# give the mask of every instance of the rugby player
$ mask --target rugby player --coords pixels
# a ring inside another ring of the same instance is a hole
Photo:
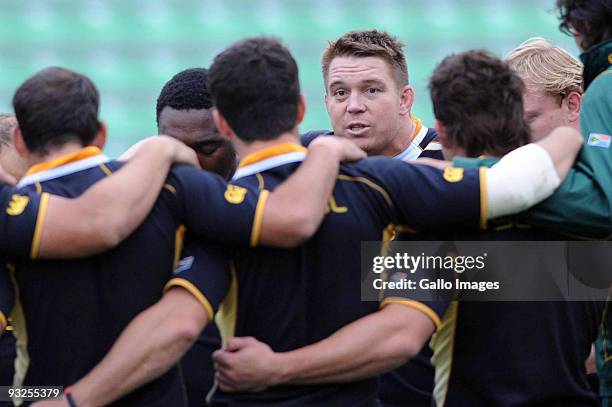
[[[513,153],[490,171],[444,171],[383,158],[367,160],[353,166],[343,166],[322,226],[312,240],[295,250],[238,250],[233,256],[229,293],[222,306],[219,318],[225,339],[237,335],[254,335],[280,351],[287,351],[314,343],[353,321],[376,330],[380,323],[394,324],[392,344],[413,357],[434,329],[433,314],[407,306],[405,302],[387,299],[379,305],[360,301],[359,256],[355,256],[361,241],[390,237],[393,223],[406,224],[415,229],[444,230],[448,228],[477,227],[482,218],[515,211],[504,205],[510,200],[517,204],[514,190],[543,179],[528,170],[523,159],[531,156],[539,174],[547,178],[546,162],[552,157],[562,176],[573,160],[559,158],[579,149],[580,137],[570,130],[558,132],[559,139],[542,141],[540,146],[531,145]],[[210,90],[215,102],[215,121],[221,133],[231,139],[242,160],[234,179],[235,184],[272,188],[292,173],[305,154],[298,142],[296,127],[304,115],[304,99],[300,96],[297,67],[289,52],[274,39],[256,38],[238,42],[217,56],[210,70]],[[164,333],[180,330],[165,316],[166,312],[161,305],[153,311],[142,313],[128,326],[111,351],[97,367],[72,388],[78,405],[98,405],[107,403],[154,378],[178,360],[157,351],[172,345],[172,338],[143,334],[155,326]],[[218,393],[213,399],[214,405],[330,405],[373,405],[376,401],[376,379],[366,379],[342,384],[275,386],[262,393]],[[478,180],[478,173],[487,174],[487,208],[480,206],[480,198],[485,199]],[[338,352],[351,352],[354,343],[362,347],[359,335],[335,348]],[[221,374],[222,389],[230,390],[235,384]],[[229,340],[227,353],[234,351],[237,341]],[[547,185],[548,181],[521,197],[529,196]],[[142,365],[143,360],[155,368],[150,370]],[[363,352],[362,357],[368,358],[371,352]],[[216,363],[225,364],[224,358],[219,358]],[[496,181],[503,172],[503,182]],[[445,205],[452,198],[454,206]]]
[[[226,184],[221,177],[188,166],[173,169],[153,210],[143,225],[119,247],[104,255],[69,261],[28,261],[16,258],[11,269],[11,285],[7,273],[2,273],[0,313],[0,328],[4,328],[8,312],[12,311],[15,335],[22,344],[16,363],[15,385],[67,384],[86,373],[107,351],[125,325],[137,314],[159,299],[164,285],[171,278],[173,262],[178,259],[185,227],[195,234],[226,242],[247,245],[274,243],[284,247],[301,238],[305,226],[316,230],[317,224],[305,225],[300,214],[316,214],[316,224],[320,222],[340,159],[347,155],[360,157],[365,154],[351,143],[328,139],[316,144],[312,171],[308,171],[290,187],[301,186],[282,197],[276,192],[258,191]],[[18,125],[15,135],[15,148],[32,165],[19,185],[28,193],[53,192],[67,196],[77,196],[97,181],[119,168],[120,163],[108,160],[100,151],[106,139],[106,126],[97,119],[99,95],[93,83],[82,75],[60,68],[48,68],[36,74],[20,86],[13,99]],[[129,405],[147,405],[152,399],[155,403],[181,405],[184,401],[182,380],[176,368],[141,392],[130,395],[123,403]],[[201,288],[201,280],[176,279],[167,287],[169,298],[178,298],[179,307],[184,296],[196,298],[201,318],[210,319],[212,312],[211,304],[218,302],[215,289],[224,293],[223,286]],[[31,250],[31,258],[38,258],[40,235],[35,233]],[[183,330],[182,344],[194,340],[193,331]],[[213,265],[217,258],[211,254],[204,261]],[[313,187],[309,180],[312,175],[321,181]],[[314,193],[320,203],[308,202]],[[296,194],[302,197],[300,204],[293,201]],[[303,213],[300,206],[309,206]]]
[[[159,133],[178,139],[196,151],[200,165],[204,169],[215,172],[227,179],[231,178],[237,165],[236,156],[231,143],[220,135],[215,126],[212,116],[212,101],[206,85],[207,77],[207,69],[201,68],[192,68],[180,72],[174,76],[164,85],[157,100],[156,111],[156,116]]]
[[[573,0],[557,0],[557,7],[561,31],[574,37],[576,43],[581,52],[580,58],[584,65],[583,73],[585,90],[581,120],[582,133],[590,149],[589,155],[585,155],[584,159],[596,175],[607,176],[608,184],[603,184],[607,198],[607,204],[612,206],[612,192],[609,181],[612,170],[610,163],[610,142],[612,138],[612,1],[608,0],[579,1]],[[612,309],[609,298],[596,345],[597,366],[599,371],[600,393],[603,407],[612,406],[612,340]]]
[[[435,131],[425,126],[419,119],[412,115],[411,110],[414,99],[414,92],[409,83],[408,69],[402,42],[382,30],[351,31],[329,43],[322,56],[322,69],[325,88],[325,103],[334,131],[313,131],[303,134],[300,141],[307,146],[313,139],[321,135],[337,135],[352,139],[370,156],[382,155],[408,161],[421,157],[442,158],[440,148]]]
[[[475,303],[407,302],[439,322],[432,344],[436,373],[434,397],[436,406],[538,404],[583,406],[596,405],[596,397],[586,385],[584,364],[594,338],[602,304],[592,303]],[[521,81],[506,64],[480,50],[447,57],[436,69],[430,84],[438,134],[448,156],[480,154],[499,156],[528,142],[530,131],[523,117]],[[410,321],[403,321],[404,327],[388,321],[386,325],[367,325],[364,318],[348,325],[322,341],[298,350],[273,352],[267,344],[258,342],[253,338],[235,338],[228,349],[216,355],[222,380],[229,389],[264,389],[271,385],[294,383],[330,383],[356,380],[387,370],[404,357],[401,348],[417,347],[428,339],[422,335],[423,342],[409,342],[406,335],[393,352],[393,341],[401,330],[413,331]],[[419,237],[425,240],[559,240],[557,235],[535,229],[513,229],[511,224],[500,231],[481,232],[471,231],[437,235],[424,234]],[[481,349],[494,349],[504,344],[493,360]],[[483,374],[484,370],[501,371],[499,376]]]
[[[157,101],[156,112],[158,131],[185,143],[196,152],[200,166],[204,169],[217,173],[226,179],[231,178],[237,166],[236,156],[231,143],[220,134],[216,128],[212,115],[212,100],[206,84],[209,70],[202,68],[192,68],[180,72],[172,77],[163,87]],[[180,362],[182,370],[190,406],[203,405],[207,393],[214,383],[214,370],[211,356],[213,352],[221,347],[221,337],[215,324],[209,324]]]
[[[580,117],[583,89],[582,64],[568,52],[561,48],[550,43],[542,38],[531,38],[521,44],[510,52],[505,59],[521,78],[526,86],[523,95],[523,101],[525,112],[525,118],[530,127],[532,142],[544,137],[557,127],[562,126],[571,126],[580,132]]]
[[[27,165],[24,161],[18,154],[14,147],[13,140],[13,134],[14,130],[17,126],[17,122],[15,116],[11,114],[0,114],[0,163],[4,169],[7,172],[16,179],[20,179],[27,170]]]

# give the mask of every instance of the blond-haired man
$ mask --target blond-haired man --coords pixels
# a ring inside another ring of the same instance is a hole
[[[582,64],[566,50],[549,42],[545,39],[536,37],[528,39],[509,53],[506,58],[510,65],[519,75],[524,82],[526,87],[523,97],[525,117],[531,129],[531,140],[538,140],[544,137],[557,127],[567,125],[580,131],[580,114],[582,103],[583,85]]]

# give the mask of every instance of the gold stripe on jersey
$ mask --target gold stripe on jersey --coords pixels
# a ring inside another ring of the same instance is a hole
[[[216,315],[215,321],[219,330],[223,346],[224,347],[229,339],[235,335],[235,331],[237,320],[238,294],[238,282],[235,265],[233,261],[230,262],[231,280],[227,295],[222,302]]]
[[[386,297],[380,304],[380,309],[381,309],[390,304],[398,304],[407,306],[416,309],[420,311],[426,315],[432,320],[437,330],[441,326],[441,321],[437,314],[428,306],[418,301],[400,297]]]
[[[447,398],[453,359],[455,343],[458,313],[459,302],[455,300],[450,303],[443,317],[440,326],[436,332],[432,337],[430,345],[433,351],[433,355],[431,361],[435,368],[435,375],[433,396],[437,406],[444,407]]]
[[[255,175],[258,181],[258,188],[259,190],[263,190],[265,187],[265,182],[263,176],[260,174],[262,173],[256,173]]]
[[[23,384],[26,375],[30,364],[30,359],[28,351],[28,338],[26,321],[25,316],[20,298],[19,288],[16,280],[14,267],[9,267],[8,269],[15,291],[15,304],[11,312],[10,317],[12,321],[13,329],[13,334],[16,340],[16,352],[17,356],[15,362],[15,372],[13,385],[19,387]]]
[[[183,248],[185,234],[186,232],[186,228],[184,225],[180,225],[175,232],[175,241],[173,265],[173,269],[177,268]]]
[[[35,229],[31,249],[30,257],[35,260],[38,256],[42,235],[43,227],[46,215],[49,199],[50,198],[48,193],[42,193],[40,200],[39,207]]]
[[[26,173],[24,177],[32,174],[52,169],[66,164],[95,156],[101,154],[101,150],[97,147],[93,146],[89,146],[81,149],[75,152],[63,155],[52,160],[37,164],[31,167]]]
[[[308,150],[300,144],[294,143],[283,143],[281,144],[275,145],[249,154],[242,159],[239,164],[237,168],[241,168],[251,164],[253,164],[266,159],[284,154],[295,152],[302,152],[306,153]]]
[[[208,317],[208,321],[212,321],[214,317],[214,311],[209,301],[203,293],[194,285],[189,281],[185,279],[178,277],[174,277],[164,286],[163,293],[174,287],[181,287],[188,291],[192,295],[196,298],[206,311]]]
[[[480,167],[479,172],[480,196],[480,225],[481,229],[486,230],[487,226],[488,213],[487,194],[487,188],[486,184],[487,176],[486,178],[487,171],[487,167]]]
[[[99,165],[99,166],[104,173],[108,176],[112,175],[112,171],[103,163]]]
[[[260,194],[258,200],[254,217],[250,242],[250,247],[256,247],[259,243],[265,208],[269,195],[269,191],[263,190]]]
[[[380,193],[390,207],[394,207],[393,202],[390,197],[386,190],[382,187],[369,179],[364,177],[354,177],[342,174],[341,174],[336,178],[339,180],[353,182],[358,182],[363,183],[373,189],[374,189]]]
[[[0,311],[0,334],[2,333],[7,326],[8,324],[7,318],[6,317],[2,311]]]

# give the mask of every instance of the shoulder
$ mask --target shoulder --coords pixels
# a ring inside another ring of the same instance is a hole
[[[327,130],[316,130],[312,131],[309,131],[300,135],[300,141],[303,146],[308,147],[311,142],[318,137],[322,135],[327,136],[329,136],[335,134],[331,131]]]

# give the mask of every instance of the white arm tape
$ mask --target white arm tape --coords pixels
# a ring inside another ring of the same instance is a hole
[[[551,157],[545,149],[535,144],[528,144],[513,151],[504,156],[498,163],[488,170],[486,176],[488,219],[518,213],[532,206],[549,197],[560,184],[560,180]]]

